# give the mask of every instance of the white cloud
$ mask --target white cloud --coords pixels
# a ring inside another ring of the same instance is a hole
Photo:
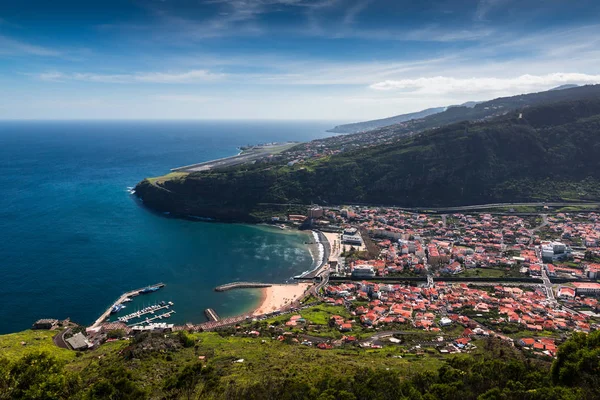
[[[479,0],[475,13],[474,19],[477,21],[487,21],[487,14],[495,8],[507,2],[507,0]]]
[[[215,81],[223,78],[226,74],[218,73],[214,73],[207,70],[191,70],[189,71],[176,73],[154,72],[142,72],[130,74],[108,74],[86,73],[75,73],[45,72],[36,75],[38,79],[48,81],[59,82],[71,80],[72,81],[78,81],[102,83],[127,84],[136,83],[157,83],[170,84],[199,83]]]
[[[600,83],[600,75],[593,75],[577,73],[552,73],[544,75],[531,75],[527,74],[512,78],[479,77],[467,78],[458,78],[442,76],[428,77],[422,77],[414,79],[388,80],[372,84],[370,88],[383,91],[407,91],[425,94],[472,93],[490,93],[518,91],[525,92],[538,89],[546,89],[553,86],[569,83],[584,84],[591,84]]]
[[[0,55],[21,55],[23,54],[28,55],[52,57],[56,57],[62,54],[60,51],[53,49],[45,47],[39,46],[16,40],[10,38],[2,35],[0,35]]]

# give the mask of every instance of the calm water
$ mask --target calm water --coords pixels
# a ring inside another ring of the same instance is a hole
[[[39,317],[70,318],[77,322],[89,324],[122,292],[158,282],[165,282],[167,286],[155,294],[140,297],[123,312],[133,311],[140,306],[162,300],[172,300],[177,314],[169,320],[176,323],[205,321],[203,310],[211,306],[222,316],[233,315],[247,310],[256,304],[259,295],[254,291],[213,292],[214,286],[236,280],[256,280],[282,282],[311,267],[312,258],[304,243],[307,236],[252,226],[184,221],[155,214],[142,207],[126,190],[144,177],[163,174],[173,167],[236,154],[239,145],[271,141],[294,140],[303,141],[325,136],[332,123],[306,122],[0,122],[0,333],[26,329]]]

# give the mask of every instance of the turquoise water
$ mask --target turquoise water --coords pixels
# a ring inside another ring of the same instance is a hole
[[[222,316],[234,315],[252,308],[258,300],[258,293],[252,290],[215,293],[214,286],[236,280],[252,280],[283,282],[312,266],[312,259],[305,243],[307,237],[300,233],[283,233],[279,230],[253,226],[188,221],[165,217],[145,209],[126,189],[145,177],[163,174],[173,167],[236,154],[239,145],[273,141],[292,140],[303,141],[326,136],[324,132],[332,124],[312,122],[0,122],[0,322],[0,333],[10,332],[27,328],[38,318],[67,318],[86,325],[93,322],[103,310],[123,292],[158,282],[167,283],[165,288],[151,295],[141,296],[122,313],[162,300],[175,302],[176,314],[168,321],[177,323],[205,321],[204,308],[213,308]]]

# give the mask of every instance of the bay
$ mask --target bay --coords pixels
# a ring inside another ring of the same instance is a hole
[[[259,293],[252,291],[213,292],[214,286],[236,280],[282,282],[310,268],[313,262],[302,233],[291,233],[255,226],[188,221],[166,217],[147,210],[126,190],[145,177],[165,174],[170,168],[237,154],[240,145],[289,140],[304,141],[327,136],[324,130],[332,126],[332,122],[198,121],[60,121],[2,121],[0,129],[0,334],[28,328],[38,318],[70,318],[77,323],[90,324],[123,292],[159,282],[165,282],[167,287],[149,296],[140,296],[135,304],[128,304],[129,310],[161,300],[174,301],[176,313],[168,322],[204,322],[204,308],[213,308],[223,317],[245,312],[256,305]]]

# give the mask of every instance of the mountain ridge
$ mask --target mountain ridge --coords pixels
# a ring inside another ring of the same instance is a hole
[[[600,134],[600,97],[528,107],[489,120],[458,122],[402,139],[396,143],[349,151],[291,166],[283,165],[258,164],[192,174],[158,184],[145,180],[136,186],[136,192],[150,208],[182,215],[195,215],[235,221],[258,221],[277,212],[264,204],[371,204],[412,207],[417,206],[452,206],[501,202],[597,200],[600,195]]]

